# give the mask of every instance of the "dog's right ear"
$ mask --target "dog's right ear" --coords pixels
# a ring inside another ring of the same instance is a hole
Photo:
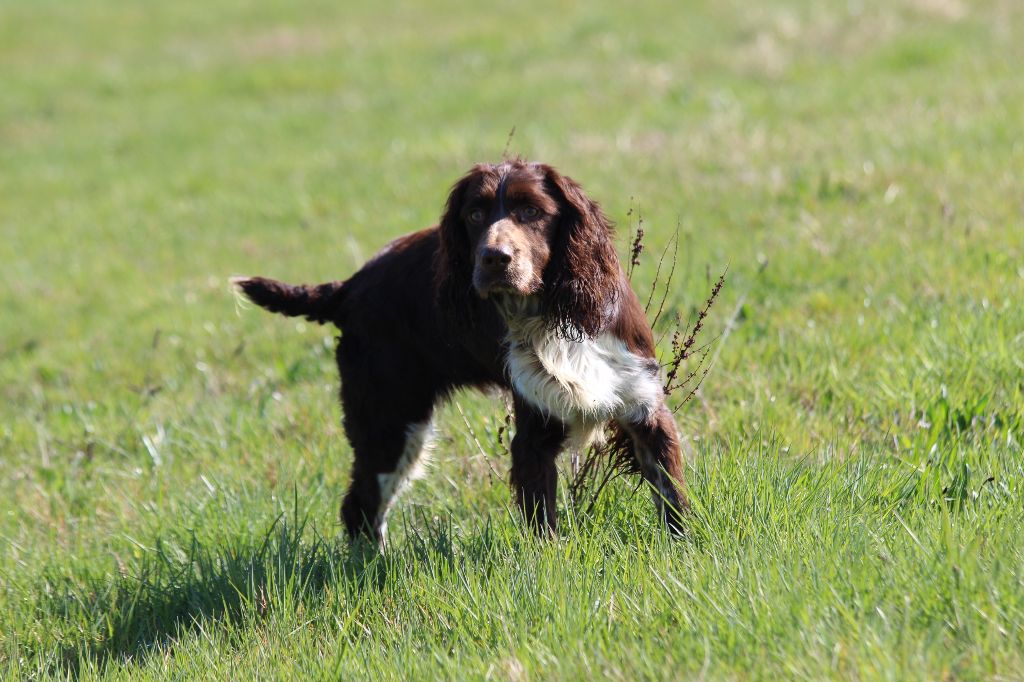
[[[472,323],[479,300],[472,287],[473,267],[468,232],[462,216],[462,211],[470,185],[480,172],[478,168],[474,168],[457,182],[451,190],[439,226],[439,236],[440,242],[435,265],[435,286],[439,307],[449,321],[464,325]]]

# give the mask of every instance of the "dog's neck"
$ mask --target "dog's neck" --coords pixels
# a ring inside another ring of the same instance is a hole
[[[580,332],[574,334],[566,332],[545,315],[540,297],[536,295],[525,296],[512,293],[501,292],[492,295],[492,301],[508,327],[508,340],[520,344],[533,345],[556,338],[565,341],[581,341],[585,336]]]
[[[551,327],[544,318],[539,296],[533,295],[526,296],[513,293],[502,292],[492,296],[493,303],[507,325],[510,338],[522,341],[540,336]]]

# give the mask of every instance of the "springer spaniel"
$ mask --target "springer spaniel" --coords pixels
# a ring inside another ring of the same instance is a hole
[[[321,323],[332,323],[342,330],[337,349],[344,427],[354,452],[351,483],[340,512],[350,538],[365,536],[383,543],[386,515],[402,489],[418,470],[431,438],[433,409],[460,387],[499,387],[512,391],[516,430],[511,446],[511,484],[520,510],[539,533],[553,533],[556,525],[556,457],[565,447],[585,447],[613,420],[630,438],[637,466],[651,486],[660,516],[672,531],[679,532],[688,504],[683,492],[683,471],[676,425],[665,402],[651,329],[615,253],[610,222],[576,182],[547,165],[514,160],[495,165],[477,165],[453,186],[440,225],[401,237],[386,246],[349,279],[312,286],[294,286],[259,277],[234,279],[247,297],[268,310]]]

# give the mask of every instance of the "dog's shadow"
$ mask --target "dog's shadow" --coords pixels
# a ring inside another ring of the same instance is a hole
[[[113,578],[108,574],[48,579],[49,593],[40,605],[50,618],[60,621],[66,632],[79,634],[63,637],[56,647],[34,653],[46,661],[42,666],[62,677],[76,678],[89,669],[103,670],[108,664],[141,663],[152,654],[162,651],[190,632],[213,623],[264,616],[284,590],[300,600],[318,600],[328,586],[344,582],[358,590],[381,589],[387,581],[388,562],[375,545],[365,541],[349,545],[343,539],[327,540],[314,533],[310,541],[302,523],[292,525],[278,518],[260,543],[240,539],[234,546],[204,546],[193,537],[187,547],[158,540],[136,569]]]

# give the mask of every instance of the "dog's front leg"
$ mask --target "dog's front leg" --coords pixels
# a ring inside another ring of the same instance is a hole
[[[539,535],[554,535],[557,525],[556,493],[557,489],[557,470],[555,461],[566,440],[567,434],[565,425],[556,419],[545,416],[516,396],[515,401],[516,432],[511,445],[512,464],[511,473],[511,484],[516,501],[526,520]]]
[[[633,439],[634,454],[643,476],[651,486],[655,504],[663,521],[674,534],[681,534],[683,530],[683,517],[689,506],[684,490],[683,466],[677,430],[671,411],[663,404],[648,419],[638,422],[620,424]]]

